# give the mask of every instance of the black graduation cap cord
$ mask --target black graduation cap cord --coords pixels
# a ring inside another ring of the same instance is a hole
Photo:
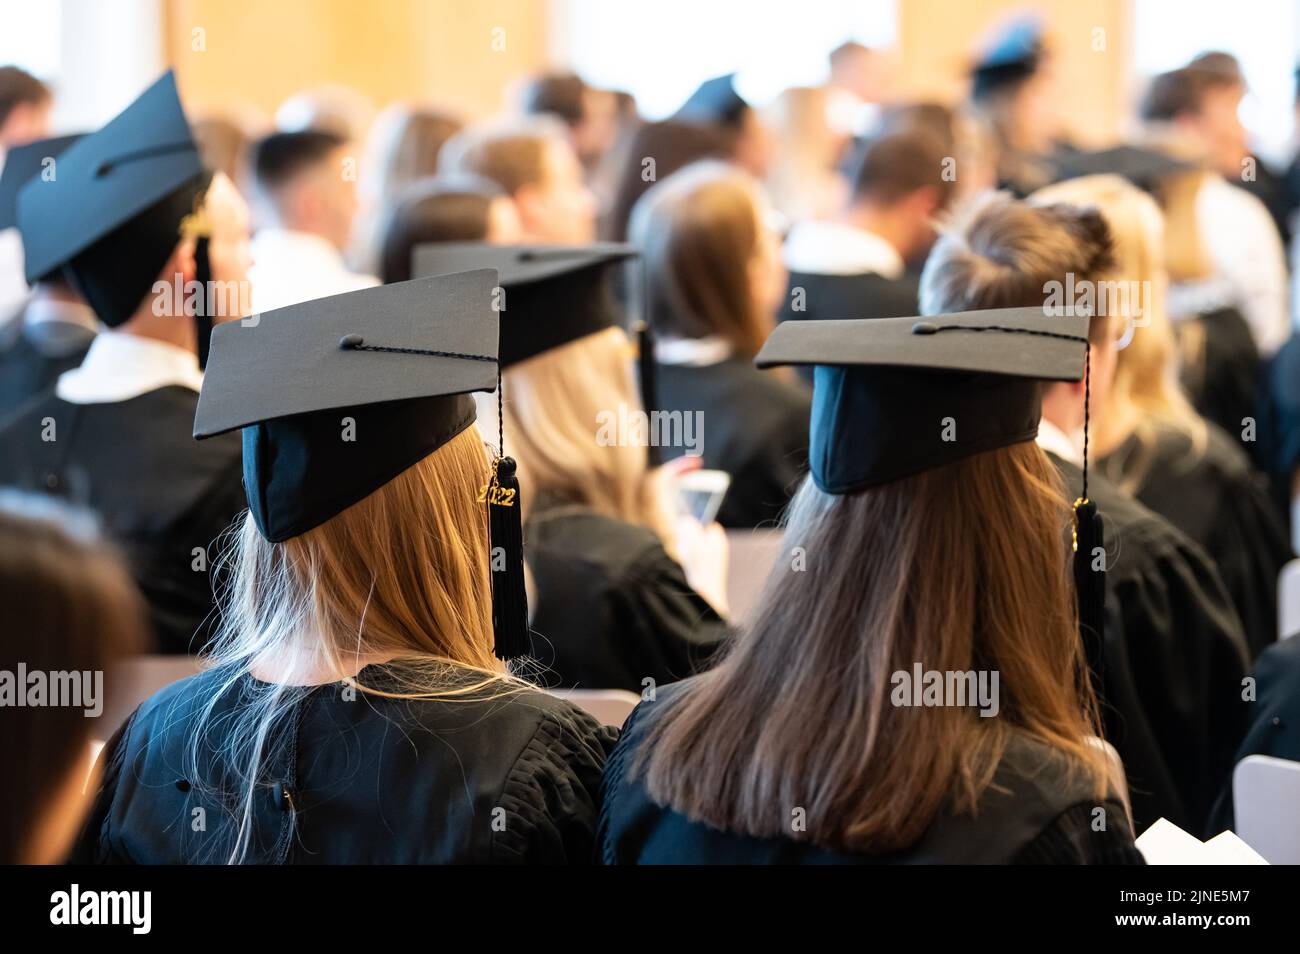
[[[339,339],[340,350],[422,355],[497,363],[498,431],[498,447],[491,478],[480,494],[488,509],[490,545],[501,548],[505,562],[504,568],[491,574],[493,598],[494,654],[506,661],[531,653],[531,644],[523,563],[521,503],[516,461],[504,455],[503,387],[498,359],[493,356],[393,346],[367,345],[360,334],[348,334]]]
[[[119,166],[143,159],[183,152],[193,152],[198,150],[193,141],[179,143],[163,144],[144,148],[102,161],[95,167],[94,174],[96,178],[101,177]]]

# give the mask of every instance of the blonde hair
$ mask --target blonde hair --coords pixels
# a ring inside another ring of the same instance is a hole
[[[672,525],[658,473],[649,470],[646,446],[636,441],[599,439],[602,421],[618,420],[621,406],[630,414],[642,411],[632,369],[632,344],[622,329],[614,327],[581,338],[510,367],[503,373],[506,451],[517,459],[527,507],[537,493],[544,493],[568,502],[587,505],[604,515],[646,527],[656,532],[670,553],[675,551]]]
[[[191,778],[203,779],[199,758],[216,704],[252,671],[276,672],[275,683],[252,679],[233,721],[220,723],[220,749],[241,791],[216,800],[229,805],[238,829],[227,860],[235,864],[245,859],[252,839],[252,797],[272,727],[320,680],[308,674],[330,673],[364,693],[397,699],[444,699],[519,689],[494,658],[486,508],[476,498],[489,472],[479,428],[472,426],[362,500],[309,531],[279,543],[268,542],[246,515],[220,565],[222,630],[206,655],[221,675],[220,689],[206,699],[195,725],[190,752]],[[359,658],[386,658],[384,689],[351,678]],[[478,673],[478,679],[449,682],[447,675],[467,669]]]
[[[850,495],[830,496],[806,480],[792,503],[783,544],[810,554],[805,568],[777,565],[749,625],[731,642],[721,663],[698,679],[654,727],[635,764],[652,799],[720,829],[757,837],[790,837],[789,809],[806,808],[807,840],[827,848],[877,854],[906,848],[918,839],[942,811],[973,812],[1014,731],[1026,732],[1068,755],[1101,794],[1107,789],[1104,759],[1090,741],[1099,719],[1079,636],[1062,535],[1070,514],[1055,470],[1037,445],[1023,442]],[[901,708],[891,704],[891,675],[919,664],[934,672],[999,671],[999,715],[984,719],[967,707]]]
[[[1133,492],[1142,482],[1149,469],[1160,425],[1173,428],[1186,436],[1198,456],[1204,449],[1207,437],[1205,425],[1184,394],[1178,380],[1178,347],[1165,304],[1168,281],[1165,265],[1164,223],[1158,205],[1150,196],[1117,175],[1096,175],[1066,181],[1035,192],[1033,203],[1064,203],[1095,208],[1105,218],[1114,242],[1116,262],[1110,277],[1127,282],[1141,282],[1150,292],[1145,317],[1132,313],[1120,316],[1131,322],[1131,340],[1118,352],[1115,373],[1110,392],[1101,398],[1102,413],[1096,417],[1098,445],[1104,449],[1116,447],[1129,435],[1113,431],[1114,416],[1105,410],[1126,401],[1139,411],[1133,430],[1141,452],[1119,482],[1126,491]]]

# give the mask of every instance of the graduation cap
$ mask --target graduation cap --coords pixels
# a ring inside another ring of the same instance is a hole
[[[1079,151],[1063,153],[1055,159],[1055,180],[1059,181],[1097,174],[1112,174],[1122,176],[1146,192],[1152,192],[1169,176],[1196,168],[1194,163],[1179,159],[1161,151],[1129,145],[1122,145],[1097,151]]]
[[[315,528],[366,497],[464,431],[477,417],[471,393],[498,388],[498,318],[493,298],[498,282],[496,271],[483,269],[377,287],[302,303],[262,314],[253,322],[232,321],[216,326],[194,424],[194,437],[202,439],[242,427],[244,483],[251,516],[265,539],[279,543]],[[494,622],[497,655],[507,659],[528,652],[527,607],[523,588],[522,541],[514,460],[499,456],[480,497],[488,507],[491,544],[504,552],[505,569],[493,572]]]
[[[1037,71],[1044,53],[1042,22],[1035,16],[1023,16],[1015,19],[995,32],[983,48],[972,68],[972,97],[978,100],[1028,77]]]
[[[503,369],[609,327],[622,326],[623,318],[609,286],[609,268],[640,254],[634,245],[610,242],[579,246],[508,246],[479,243],[427,243],[416,246],[412,254],[412,273],[417,276],[444,274],[475,268],[495,268],[505,293],[501,316],[500,362]]]
[[[898,318],[803,321],[779,323],[754,361],[758,366],[815,365],[810,434],[810,471],[817,488],[836,495],[853,493],[948,464],[985,451],[1034,440],[1041,416],[1041,381],[1089,380],[1088,317],[1050,316],[1041,306]],[[1084,488],[1075,505],[1075,572],[1085,646],[1093,673],[1099,673],[1105,575],[1090,568],[1095,546],[1103,544],[1100,517],[1087,497],[1087,450],[1085,425]],[[944,420],[954,419],[956,427],[945,434]]]
[[[45,160],[56,159],[70,146],[81,138],[81,133],[35,141],[10,149],[6,155],[3,170],[0,174],[0,229],[12,228],[18,224],[16,207],[18,190],[31,180],[41,175],[46,169]],[[57,177],[57,164],[54,168]]]
[[[120,325],[132,315],[157,278],[180,239],[182,223],[193,214],[209,181],[178,97],[173,73],[168,72],[104,127],[72,144],[59,158],[56,177],[47,182],[37,177],[21,188],[17,200],[17,221],[24,235],[27,278],[30,283],[63,264],[100,320],[110,326]]]
[[[704,81],[688,98],[673,116],[674,120],[691,123],[730,126],[738,126],[742,122],[744,114],[750,107],[746,100],[739,95],[734,84],[736,73],[731,73]]]

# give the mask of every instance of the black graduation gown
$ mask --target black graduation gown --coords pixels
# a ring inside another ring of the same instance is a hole
[[[774,525],[806,470],[811,397],[804,387],[755,368],[750,359],[734,356],[709,366],[657,365],[655,391],[658,410],[688,415],[699,412],[702,426],[696,436],[702,439],[703,467],[726,471],[733,478],[716,517],[723,527],[743,529]],[[669,460],[688,452],[686,447],[660,447],[664,460]]]
[[[919,314],[919,280],[908,274],[894,280],[873,272],[850,274],[831,274],[791,271],[786,295],[777,321],[796,319],[836,319],[905,317]],[[802,367],[797,370],[802,378],[811,383],[813,376],[812,367]]]
[[[611,864],[1144,864],[1120,802],[1113,798],[1102,802],[1108,820],[1105,832],[1091,829],[1098,800],[1081,778],[1066,773],[1067,761],[1044,744],[1023,735],[1014,739],[996,773],[995,784],[983,793],[976,817],[949,813],[938,818],[914,846],[889,855],[871,856],[826,848],[792,838],[761,838],[727,832],[689,818],[650,799],[639,776],[632,773],[634,761],[655,721],[689,690],[690,680],[660,692],[656,701],[641,703],[625,723],[623,735],[606,765],[599,830],[601,859]]]
[[[254,802],[251,862],[272,864],[587,863],[592,859],[601,768],[618,734],[563,700],[530,689],[507,695],[485,690],[443,701],[408,701],[346,691],[343,682],[297,691],[287,714],[272,728]],[[105,748],[103,782],[71,860],[82,863],[190,864],[227,862],[238,823],[222,804],[236,804],[239,791],[226,758],[229,726],[253,680],[246,672],[223,694],[224,677],[210,671],[174,684],[144,703]],[[190,736],[200,707],[221,694],[206,730],[198,778],[189,769]],[[399,688],[382,668],[367,667],[357,681],[376,688]],[[467,686],[478,674],[452,670],[447,686]],[[203,818],[205,830],[196,831],[195,818]]]
[[[1300,470],[1300,333],[1293,333],[1267,365],[1261,403],[1256,457],[1270,476],[1274,489],[1274,500],[1281,511],[1290,515],[1293,476]]]
[[[1096,473],[1089,472],[1089,497],[1096,503],[1104,521],[1107,552],[1105,634],[1102,681],[1104,730],[1125,764],[1135,824],[1139,833],[1163,816],[1193,834],[1204,835],[1211,804],[1232,765],[1232,755],[1244,731],[1245,709],[1241,697],[1242,681],[1248,669],[1247,647],[1240,622],[1215,566],[1201,548],[1180,531]],[[1050,454],[1071,495],[1083,485],[1079,467]]]
[[[1195,454],[1190,439],[1175,429],[1159,425],[1152,446],[1147,450],[1134,436],[1096,462],[1099,470],[1118,483],[1131,472],[1144,474],[1133,492],[1139,501],[1162,516],[1201,546],[1214,559],[1243,625],[1252,658],[1277,639],[1277,579],[1282,568],[1292,556],[1285,524],[1270,498],[1266,480],[1254,470],[1245,452],[1222,429],[1210,424],[1204,454]]]
[[[1235,307],[1225,307],[1206,312],[1178,323],[1176,327],[1181,337],[1187,337],[1195,328],[1201,341],[1199,361],[1184,362],[1181,381],[1192,404],[1199,414],[1232,434],[1241,432],[1244,419],[1256,416],[1261,367],[1260,356],[1250,328],[1243,315]]]
[[[650,679],[657,686],[683,679],[702,668],[727,633],[727,626],[703,598],[691,588],[681,567],[668,555],[657,536],[649,529],[605,516],[586,506],[560,503],[539,498],[525,526],[525,554],[534,582],[531,601],[534,654],[544,670],[538,678],[551,688],[624,689],[640,693]]]
[[[1250,719],[1249,727],[1234,759],[1234,764],[1251,755],[1263,755],[1300,762],[1300,632],[1287,637],[1269,647],[1257,659],[1253,675],[1255,679],[1255,700],[1249,703]],[[1218,831],[1235,828],[1232,786],[1230,778],[1225,781],[1211,830]]]
[[[198,442],[191,435],[198,393],[181,386],[167,386],[118,403],[73,404],[50,392],[26,404],[0,428],[0,484],[61,496],[96,511],[111,539],[123,549],[135,579],[149,605],[159,652],[177,653],[194,652],[209,633],[213,605],[212,568],[217,552],[214,541],[246,507],[241,481],[242,447],[238,432]],[[43,440],[46,418],[53,420],[55,441]]]
[[[31,327],[21,313],[0,330],[0,421],[15,412],[26,401],[54,386],[59,375],[80,365],[96,333],[74,323],[53,320]]]

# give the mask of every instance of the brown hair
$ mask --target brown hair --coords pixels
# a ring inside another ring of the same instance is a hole
[[[4,492],[0,494],[0,605],[6,606],[1,657],[6,667],[23,663],[29,672],[105,672],[121,657],[144,648],[148,631],[144,607],[118,553],[100,539],[93,516],[60,506],[51,500]],[[83,708],[66,705],[6,708],[0,722],[0,756],[5,767],[5,783],[0,788],[0,863],[11,864],[28,861],[33,831],[74,771],[90,769],[90,741],[97,724]],[[103,686],[114,687],[117,680],[105,676]]]
[[[641,252],[644,269],[649,322],[657,332],[690,339],[719,334],[742,354],[756,355],[774,325],[774,316],[763,314],[751,291],[748,268],[760,242],[759,197],[757,186],[749,176],[731,165],[709,160],[681,169],[649,190],[634,209],[628,235]]]
[[[1150,122],[1170,122],[1184,115],[1199,113],[1205,98],[1212,90],[1240,87],[1241,83],[1240,73],[1234,74],[1212,65],[1208,67],[1191,66],[1160,74],[1153,78],[1140,105],[1140,114],[1143,120]]]
[[[487,458],[478,426],[472,426],[368,496],[312,530],[279,543],[265,541],[249,515],[218,567],[223,584],[221,632],[208,653],[212,667],[222,673],[218,687],[208,696],[193,727],[186,768],[194,780],[208,776],[200,767],[216,745],[240,787],[233,801],[226,792],[221,803],[230,805],[236,832],[226,860],[235,864],[245,858],[253,832],[252,798],[270,729],[313,683],[343,679],[367,694],[402,699],[447,699],[490,691],[512,692],[522,685],[509,678],[493,656],[492,607],[486,510],[477,497],[488,476]],[[246,687],[239,711],[213,728],[213,706],[237,685]],[[354,677],[359,659],[387,659],[382,687]],[[481,678],[448,682],[448,671],[475,670]],[[269,673],[272,681],[243,680],[248,672]]]
[[[1064,281],[1068,273],[1074,275],[1076,282],[1094,281],[1104,276],[1114,263],[1112,240],[1104,219],[1098,211],[1060,204],[1033,206],[1014,200],[1008,193],[991,193],[972,200],[949,221],[929,255],[921,277],[920,303],[923,314],[1044,305],[1048,297],[1047,283]],[[1106,316],[1097,316],[1090,324],[1090,336],[1095,343],[1105,340],[1110,328]]]
[[[491,181],[474,175],[441,179],[435,178],[414,184],[393,198],[381,217],[379,268],[379,279],[385,283],[405,281],[412,277],[412,254],[417,245],[436,242],[483,242],[489,233],[492,203],[504,197],[504,193]]]
[[[49,87],[30,73],[16,66],[0,66],[0,126],[4,125],[15,108],[21,105],[37,105],[48,101],[51,97]]]
[[[1021,442],[851,495],[830,496],[806,480],[791,506],[783,548],[807,554],[805,565],[777,565],[749,625],[735,636],[719,666],[701,676],[652,729],[633,771],[643,771],[650,798],[716,827],[756,837],[792,837],[791,812],[804,809],[807,839],[823,847],[877,854],[911,846],[942,811],[972,812],[1013,732],[1026,732],[1073,756],[1102,793],[1106,769],[1088,737],[1097,731],[1097,714],[1080,642],[1062,535],[1070,515],[1054,468],[1035,444]],[[892,675],[918,664],[930,672],[998,671],[999,714],[985,719],[966,707],[904,708],[891,704]]]
[[[943,209],[955,190],[956,180],[943,176],[945,159],[953,158],[953,153],[940,136],[921,123],[934,121],[917,117],[911,120],[899,118],[897,127],[867,142],[856,158],[851,175],[852,193],[856,200],[870,200],[884,204],[893,204],[922,188],[933,187],[939,195],[938,208]]]
[[[444,145],[438,167],[439,173],[472,173],[492,180],[512,197],[524,186],[542,184],[546,175],[545,161],[552,142],[565,142],[562,132],[563,126],[554,118],[535,116],[527,119],[499,125],[494,124],[470,127],[454,136]]]
[[[713,127],[672,120],[642,124],[633,133],[621,157],[623,162],[609,210],[602,224],[602,234],[611,240],[622,241],[627,237],[629,219],[637,202],[653,185],[695,161],[708,158],[723,158],[729,156],[733,143],[728,135]]]

